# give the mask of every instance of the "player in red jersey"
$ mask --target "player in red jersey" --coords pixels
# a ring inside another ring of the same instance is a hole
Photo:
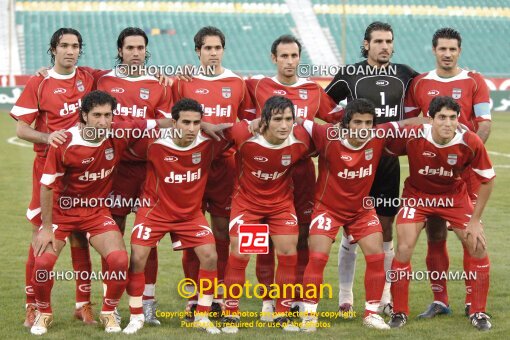
[[[11,116],[17,120],[17,134],[18,138],[34,143],[34,150],[36,154],[33,167],[33,175],[32,198],[26,214],[27,218],[33,225],[33,237],[41,224],[40,181],[48,150],[50,145],[56,146],[65,142],[65,135],[63,131],[77,124],[81,98],[92,90],[93,80],[91,74],[79,67],[75,66],[82,52],[82,38],[79,32],[71,28],[61,28],[52,35],[49,51],[53,67],[48,72],[46,76],[38,76],[30,78],[24,90],[11,111]],[[72,263],[75,271],[91,272],[91,265],[89,251],[85,236],[79,233],[73,233],[70,238]],[[80,319],[89,324],[95,323],[90,302],[90,280],[83,280],[79,277],[76,281],[76,304],[75,317]],[[36,308],[35,299],[32,283],[33,268],[35,259],[33,250],[30,245],[26,266],[25,285],[26,297],[26,318],[24,323],[25,327],[31,327],[34,321]]]
[[[191,98],[199,102],[202,106],[204,113],[202,120],[208,123],[216,124],[225,123],[234,123],[239,119],[251,118],[253,114],[253,109],[250,97],[247,92],[244,80],[232,71],[222,66],[222,62],[225,45],[225,36],[218,28],[209,26],[200,29],[194,37],[195,51],[200,61],[200,66],[205,73],[193,76],[189,82],[178,78],[172,86],[174,99]],[[234,150],[230,149],[219,155],[212,165],[204,196],[204,208],[211,214],[211,224],[216,242],[216,250],[218,254],[218,282],[223,282],[229,251],[228,223],[230,214],[232,191],[234,186],[235,170]],[[183,267],[186,278],[190,278],[196,282],[198,278],[199,260],[192,248],[183,251]],[[213,312],[221,312],[223,305],[223,300],[221,295],[215,298],[213,304]],[[197,296],[188,299],[187,311],[192,311],[197,305]],[[214,74],[207,73],[214,70]]]
[[[267,99],[275,95],[281,95],[291,100],[294,104],[296,117],[313,121],[316,117],[328,122],[335,122],[339,120],[343,112],[318,84],[310,80],[298,77],[296,71],[300,61],[301,51],[301,44],[294,36],[284,35],[274,41],[271,48],[271,59],[277,66],[277,75],[273,77],[254,78],[247,80],[248,89],[256,108],[257,118],[261,115],[262,108]],[[296,166],[293,173],[294,197],[294,203],[297,215],[300,233],[298,244],[297,283],[301,283],[305,267],[308,261],[308,229],[313,206],[315,181],[315,167],[310,157],[304,157]],[[274,282],[275,272],[275,264],[274,253],[271,249],[269,254],[257,255],[256,270],[258,281],[268,287]],[[271,316],[274,308],[273,301],[269,296],[263,296],[262,321],[272,321]]]
[[[400,126],[411,124],[414,120],[382,123],[375,127],[375,108],[371,102],[365,99],[355,99],[347,104],[340,128],[329,124],[319,125],[309,121],[304,121],[304,126],[310,134],[319,154],[319,174],[316,187],[314,209],[310,226],[309,246],[310,250],[310,258],[305,270],[303,285],[306,289],[302,330],[308,332],[316,331],[318,319],[316,314],[319,298],[318,293],[323,280],[323,272],[328,260],[331,247],[341,227],[344,227],[345,233],[351,243],[358,243],[364,253],[366,262],[365,281],[366,302],[363,323],[367,327],[379,329],[389,329],[382,318],[377,314],[385,283],[384,258],[382,228],[374,207],[366,207],[366,199],[369,195],[386,142],[384,135],[396,134]],[[367,134],[373,128],[377,133],[374,137]],[[316,292],[311,297],[309,289]]]
[[[461,36],[456,30],[449,28],[442,28],[435,32],[432,42],[433,46],[433,51],[436,57],[436,69],[415,78],[411,84],[406,101],[406,110],[409,115],[417,115],[421,112],[426,116],[431,100],[437,96],[450,96],[458,102],[461,108],[459,122],[470,130],[476,133],[481,139],[485,143],[489,136],[491,125],[490,103],[489,90],[481,74],[464,70],[458,67],[458,61],[461,51]],[[428,251],[426,261],[428,270],[441,272],[449,270],[449,260],[446,243],[447,233],[444,220],[436,217],[430,217],[427,222]],[[431,279],[431,285],[434,296],[434,301],[420,317],[430,318],[440,314],[450,314],[446,279],[440,278],[436,280]],[[480,182],[479,178],[471,171],[464,171],[463,178],[467,184],[467,188],[473,202],[475,205]],[[470,315],[469,308],[471,301],[472,286],[470,280],[465,280],[466,287],[465,314]],[[464,248],[464,271],[468,271],[470,259],[469,252]]]
[[[406,322],[409,314],[408,293],[411,270],[410,260],[419,235],[428,217],[432,215],[438,216],[448,221],[472,259],[465,275],[476,275],[472,282],[472,294],[470,310],[470,319],[473,326],[480,330],[487,330],[491,328],[489,317],[485,313],[489,284],[489,275],[490,265],[486,247],[486,239],[480,219],[491,192],[495,175],[491,162],[482,141],[474,132],[466,130],[457,130],[462,112],[461,106],[450,97],[435,97],[429,107],[430,124],[412,129],[423,132],[419,138],[407,138],[396,141],[395,145],[388,145],[390,150],[399,155],[408,154],[410,176],[406,179],[402,196],[404,200],[397,218],[397,250],[392,265],[392,281],[391,290],[394,301],[394,313],[389,323],[392,328],[402,327]],[[462,177],[462,171],[472,171],[481,183],[476,204],[474,208],[470,199],[466,183]],[[407,202],[426,200],[431,204],[411,204]],[[446,204],[446,199],[450,199],[451,203]]]
[[[96,83],[97,89],[108,93],[117,99],[117,106],[114,112],[114,122],[154,119],[169,117],[172,104],[171,88],[160,84],[158,79],[153,76],[140,74],[141,69],[137,69],[136,65],[141,67],[147,63],[150,55],[147,50],[148,42],[148,37],[142,29],[135,27],[127,27],[120,32],[117,41],[118,54],[117,61],[129,69],[127,74],[119,74],[121,70],[118,66],[112,70],[96,72]],[[113,176],[112,196],[119,202],[135,202],[140,195],[146,172],[146,162],[134,159],[129,152],[125,152]],[[158,265],[157,248],[153,248],[149,257],[145,275],[146,281],[143,299],[143,306],[146,322],[155,325],[161,325],[155,316],[156,306],[154,296]],[[126,218],[133,208],[129,206],[118,206],[110,209],[112,216],[124,234]],[[117,312],[115,316],[120,317]],[[103,268],[105,263],[103,258]]]
[[[136,145],[133,149],[134,153],[147,160],[148,167],[146,180],[143,189],[142,200],[150,200],[150,205],[139,209],[131,236],[131,259],[128,285],[127,289],[131,314],[130,322],[123,332],[127,334],[134,334],[143,327],[142,300],[145,264],[150,252],[167,233],[171,234],[173,250],[192,249],[199,258],[199,271],[197,283],[207,279],[210,284],[217,278],[217,258],[214,235],[201,210],[202,199],[206,186],[210,167],[217,155],[221,154],[228,144],[225,140],[215,141],[199,132],[203,113],[201,105],[195,100],[186,98],[178,101],[172,109],[173,124],[176,129],[181,129],[182,135],[168,136]],[[203,329],[212,334],[221,333],[207,317],[213,301],[213,289],[201,291],[195,313],[191,318],[195,320],[193,326]]]
[[[89,135],[99,129],[110,129],[112,121],[113,109],[116,105],[115,99],[106,93],[99,91],[93,91],[84,97],[80,117],[83,127],[76,126],[65,131],[65,143],[49,149],[41,181],[42,224],[34,238],[33,245],[35,256],[33,284],[38,311],[37,316],[31,329],[31,334],[40,335],[46,333],[53,319],[51,304],[51,292],[53,284],[53,267],[70,233],[76,231],[87,233],[90,243],[107,262],[109,278],[107,282],[108,287],[100,316],[106,332],[117,332],[121,330],[113,314],[127,283],[128,256],[118,227],[101,200],[106,199],[111,189],[111,175],[119,162],[123,152],[134,139],[130,138],[107,138]],[[171,124],[169,119],[156,121],[152,120],[115,124],[114,128],[127,128],[148,129],[156,126],[167,127]]]
[[[295,118],[294,105],[287,97],[275,96],[267,100],[262,111],[261,120],[264,132],[255,136],[250,133],[245,120],[233,127],[230,136],[234,142],[237,151],[236,156],[237,178],[232,201],[231,221],[229,225],[230,241],[230,250],[225,281],[228,291],[225,295],[226,315],[223,320],[225,325],[222,330],[227,333],[234,333],[238,332],[239,312],[238,285],[245,284],[245,273],[250,256],[239,252],[239,226],[243,224],[264,223],[269,224],[269,235],[276,250],[278,265],[276,272],[276,285],[283,289],[283,284],[295,284],[297,259],[296,248],[299,232],[293,204],[292,173],[293,167],[300,159],[311,151],[310,138],[301,126],[293,127]],[[277,300],[275,320],[283,329],[298,332],[299,328],[289,323],[285,312],[289,311],[288,302],[292,300],[292,292],[281,293]]]

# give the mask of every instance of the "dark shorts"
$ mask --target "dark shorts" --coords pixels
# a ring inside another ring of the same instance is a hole
[[[374,197],[377,203],[377,198],[384,198],[385,203],[378,206],[376,204],[375,208],[378,215],[391,217],[396,215],[399,209],[398,202],[397,204],[400,191],[400,165],[398,157],[382,156],[377,169],[372,187],[370,192],[370,196]],[[389,204],[389,202],[395,202],[395,204]]]

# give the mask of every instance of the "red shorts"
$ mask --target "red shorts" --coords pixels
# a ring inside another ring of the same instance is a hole
[[[230,214],[232,195],[236,174],[234,153],[229,156],[222,156],[213,161],[210,168],[203,200],[203,208],[213,216],[229,218]]]
[[[35,226],[38,227],[42,224],[41,215],[41,207],[40,198],[41,186],[40,182],[43,172],[46,160],[45,157],[36,156],[34,160],[33,167],[32,197],[27,210],[26,215],[27,219]]]
[[[421,192],[419,193],[412,189],[404,187],[402,195],[402,205],[397,215],[397,224],[419,223],[426,221],[427,216],[438,216],[450,223],[451,228],[465,229],[473,212],[473,206],[467,191],[466,186],[462,186],[461,190],[458,193],[445,195],[428,195]],[[422,204],[422,202],[430,202],[427,204]]]
[[[351,244],[356,243],[363,238],[367,236],[378,232],[382,233],[382,228],[375,209],[368,209],[350,218],[345,217],[331,212],[327,210],[320,210],[314,211],[311,222],[309,235],[323,235],[328,237],[335,241],[337,235],[342,225]]]
[[[113,182],[112,187],[112,194],[116,201],[133,202],[140,196],[142,188],[146,175],[146,162],[125,162],[121,161],[118,165],[112,179]],[[114,207],[110,208],[111,214],[117,216],[127,216],[132,211],[132,207],[128,206],[124,206],[122,207]]]
[[[311,158],[307,158],[298,162],[293,169],[293,176],[292,174],[294,189],[294,204],[297,215],[298,221],[301,224],[306,224],[306,228],[310,223],[314,205],[315,186],[316,182],[315,170],[315,166]]]
[[[261,223],[269,225],[269,235],[299,235],[299,229],[294,207],[292,202],[276,207],[263,207],[256,208],[251,202],[251,204],[240,198],[237,198],[232,201],[232,211],[229,226],[229,235],[233,237],[238,237],[238,233],[239,225],[244,224],[257,224]]]
[[[155,221],[147,217],[137,214],[131,236],[131,244],[135,244],[148,247],[153,247],[157,246],[160,240],[169,232],[172,240],[172,246],[174,250],[179,250],[196,247],[207,244],[215,244],[215,239],[212,231],[205,217],[201,214],[191,219],[185,221],[169,222],[165,222]]]
[[[53,212],[53,225],[55,237],[57,239],[63,241],[73,232],[80,232],[85,233],[88,239],[100,234],[111,231],[116,231],[120,233],[119,227],[118,227],[107,209],[102,209],[93,214],[87,215],[64,215],[67,213],[73,212],[71,210],[65,211],[64,214]]]

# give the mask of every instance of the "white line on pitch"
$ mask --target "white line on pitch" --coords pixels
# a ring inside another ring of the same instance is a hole
[[[11,137],[7,139],[7,142],[13,145],[17,145],[18,146],[31,148],[33,146],[32,144],[28,144],[24,142],[23,142],[17,137]]]
[[[497,156],[501,156],[505,157],[510,158],[510,154],[501,153],[493,151],[488,151],[488,154]]]

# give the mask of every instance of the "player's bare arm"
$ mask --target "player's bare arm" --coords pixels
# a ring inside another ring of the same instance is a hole
[[[485,144],[490,135],[492,122],[490,121],[483,121],[478,123],[478,129],[476,132],[476,133],[480,138],[483,142]]]
[[[66,139],[65,135],[64,130],[58,130],[51,133],[44,133],[36,130],[22,120],[18,120],[16,130],[17,137],[26,141],[37,144],[49,144],[54,147],[56,147],[64,143]]]
[[[483,230],[483,226],[480,222],[483,211],[489,198],[493,187],[494,181],[492,178],[490,181],[481,184],[478,196],[477,202],[470,220],[468,223],[465,234],[465,239],[469,247],[476,252],[478,250],[482,250],[486,249],[486,240],[485,235]],[[477,248],[481,247],[481,249]]]
[[[33,242],[33,247],[35,256],[41,256],[45,251],[48,245],[51,243],[54,252],[57,252],[55,238],[52,228],[52,220],[53,198],[53,190],[43,185],[41,187],[41,207],[42,225]]]
[[[223,136],[222,131],[228,128],[232,127],[232,123],[213,124],[202,121],[200,124],[201,129],[208,135],[217,141],[221,140]]]

